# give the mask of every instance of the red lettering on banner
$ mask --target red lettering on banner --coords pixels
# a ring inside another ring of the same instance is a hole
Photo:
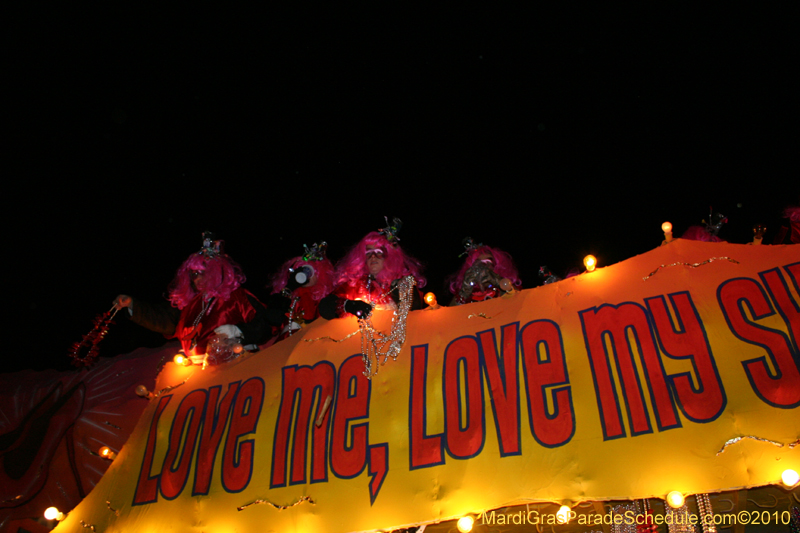
[[[632,335],[644,367],[648,388],[660,430],[680,427],[661,361],[650,328],[647,314],[639,304],[624,303],[617,306],[609,305],[589,309],[579,312],[594,380],[605,440],[625,437],[625,430],[622,424],[620,401],[612,376],[611,361],[613,357],[622,387],[623,400],[627,411],[632,436],[653,432],[650,419],[634,358],[634,351],[628,334]],[[610,340],[611,354],[607,350],[606,339]]]
[[[528,404],[529,420],[532,434],[539,444],[549,448],[560,446],[568,442],[574,434],[575,423],[571,392],[560,330],[556,324],[549,320],[536,320],[525,325],[520,335]],[[552,409],[548,409],[548,403],[552,404]],[[551,402],[547,402],[550,394]]]
[[[221,474],[223,486],[227,492],[239,492],[248,486],[252,474],[255,443],[253,438],[241,441],[241,437],[256,431],[257,426],[263,402],[265,385],[261,378],[253,377],[243,383],[237,395],[232,412],[230,425],[222,459],[222,470]]]
[[[157,499],[158,485],[160,474],[153,476],[150,475],[153,463],[157,439],[157,426],[160,418],[165,408],[172,398],[172,395],[161,397],[157,406],[151,422],[145,451],[138,481],[132,505],[137,505],[155,502]]]
[[[795,360],[799,362],[798,353],[798,342],[800,342],[800,305],[794,299],[790,293],[787,285],[778,268],[760,273],[760,276],[777,307],[779,312],[786,322],[788,330],[793,341],[793,351],[795,355]],[[797,280],[800,275],[800,263],[796,263],[785,267],[790,275],[793,279],[795,286],[795,290],[800,291],[797,286]]]
[[[171,426],[167,453],[162,467],[160,483],[161,494],[168,500],[174,499],[182,492],[189,474],[189,470],[194,454],[198,432],[207,398],[207,391],[200,389],[191,392],[183,398]]]
[[[704,423],[716,419],[724,410],[726,403],[725,393],[703,325],[688,292],[669,294],[678,324],[674,325],[667,309],[665,298],[661,296],[646,299],[646,304],[649,310],[663,351],[668,357],[679,360],[684,359],[691,362],[697,383],[695,387],[691,372],[684,372],[668,376],[677,397],[678,404],[686,416],[692,421]]]
[[[498,354],[494,329],[477,333],[481,344],[484,370],[488,381],[501,457],[521,454],[520,434],[518,368],[518,322],[501,327],[502,356],[498,358]]]
[[[389,468],[388,448],[388,444],[384,443],[376,445],[370,446],[369,451],[369,475],[372,477],[369,483],[370,505],[374,503],[385,479]]]
[[[290,484],[306,483],[307,448],[310,424],[320,416],[327,395],[333,396],[335,381],[335,369],[329,361],[321,361],[312,367],[306,366],[291,366],[282,368],[282,396],[273,444],[272,472],[270,484],[271,488],[285,486],[287,462],[291,434],[291,462],[292,466]],[[311,482],[327,481],[327,444],[331,418],[327,414],[325,423],[318,427],[314,425],[312,432],[312,469]],[[316,401],[316,411],[311,412]]]
[[[426,404],[427,376],[427,367],[428,345],[411,347],[411,368],[409,412],[410,427],[409,436],[409,454],[410,470],[427,467],[444,463],[442,440],[441,434],[427,436],[426,431],[426,420],[427,408]]]
[[[195,465],[195,477],[193,494],[207,494],[218,447],[226,428],[230,424],[222,461],[222,484],[229,493],[243,490],[250,481],[254,451],[254,439],[240,441],[242,436],[255,432],[263,400],[264,384],[260,378],[252,378],[240,387],[238,382],[229,383],[228,390],[217,411],[217,403],[221,386],[192,391],[183,398],[170,425],[167,451],[158,476],[150,476],[157,442],[157,424],[172,395],[161,397],[152,421],[141,472],[134,498],[134,505],[156,502],[159,490],[165,499],[173,499],[183,493],[199,441],[198,459]],[[231,406],[235,403],[232,417]]]
[[[228,421],[230,409],[239,387],[240,381],[229,383],[227,392],[218,406],[218,400],[221,390],[221,386],[212,386],[209,390],[202,430],[199,441],[198,458],[192,495],[208,494],[210,486],[216,454]]]
[[[758,324],[758,321],[775,314],[762,286],[755,280],[748,278],[736,278],[722,283],[717,291],[717,299],[731,331],[740,339],[747,343],[761,347],[766,351],[766,355],[742,362],[747,376],[754,391],[761,399],[770,405],[782,408],[793,408],[800,405],[800,373],[798,369],[797,356],[786,333]],[[774,371],[766,364],[768,356]]]
[[[331,467],[336,476],[342,478],[352,478],[361,473],[366,465],[368,438],[368,423],[355,424],[351,426],[351,422],[368,418],[371,383],[363,374],[364,365],[360,354],[347,359],[340,367],[331,440]]]
[[[455,339],[445,349],[443,374],[445,426],[446,446],[449,454],[458,459],[470,458],[480,453],[485,441],[484,412],[484,399],[479,346],[476,337],[469,336]]]

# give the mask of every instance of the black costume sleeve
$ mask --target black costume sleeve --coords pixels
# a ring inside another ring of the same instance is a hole
[[[319,314],[324,318],[330,320],[341,317],[343,313],[343,306],[345,299],[335,294],[331,293],[320,301],[319,308]]]
[[[266,319],[268,324],[273,327],[280,327],[287,321],[287,314],[291,305],[291,300],[290,298],[279,293],[274,293],[268,298],[266,306]]]
[[[413,296],[412,305],[410,310],[419,310],[425,308],[426,306],[423,298],[422,293],[419,289],[415,289]]]
[[[167,337],[171,337],[175,334],[175,329],[180,317],[180,310],[170,305],[166,302],[161,302],[158,304],[152,304],[132,297],[132,313],[131,320],[135,323],[140,325],[152,331],[160,333]]]
[[[247,292],[247,298],[251,306],[255,309],[256,313],[253,319],[250,322],[235,324],[242,331],[243,337],[242,343],[246,345],[253,344],[257,345],[262,344],[270,338],[271,334],[271,329],[268,323],[268,313],[267,309],[256,297]]]
[[[777,233],[772,243],[776,245],[783,244],[792,244],[791,239],[791,225],[789,219],[783,219]]]

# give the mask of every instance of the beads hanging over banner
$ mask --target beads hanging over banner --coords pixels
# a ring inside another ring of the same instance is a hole
[[[791,513],[789,528],[790,533],[800,533],[800,507],[796,506],[792,506],[790,513]]]
[[[654,517],[654,513],[650,506],[650,503],[648,499],[643,499],[636,502],[637,513],[643,516],[644,518],[641,523],[636,525],[636,533],[658,533],[658,528],[655,523]]]
[[[414,276],[408,276],[399,281],[397,288],[400,299],[398,309],[394,311],[390,333],[387,335],[375,329],[369,316],[359,319],[359,327],[362,334],[362,341],[361,352],[365,367],[364,375],[369,379],[378,372],[378,364],[384,365],[390,357],[395,361],[406,339],[406,325],[408,314],[412,305],[413,293],[416,282]]]
[[[683,505],[677,508],[673,508],[667,504],[666,509],[666,516],[665,521],[668,526],[668,533],[696,533],[696,529],[691,520],[687,505],[684,503]]]
[[[713,521],[713,509],[711,505],[710,499],[708,494],[703,493],[696,495],[696,499],[701,521],[702,533],[717,533],[717,528]]]
[[[615,505],[610,508],[612,516],[631,516],[637,513],[637,505],[633,502],[627,502],[629,503]],[[626,521],[614,521],[611,528],[611,533],[637,533],[637,527],[634,522]]]

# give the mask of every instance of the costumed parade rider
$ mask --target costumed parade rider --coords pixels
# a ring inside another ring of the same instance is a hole
[[[183,351],[194,363],[219,363],[238,356],[243,349],[255,350],[268,333],[266,310],[256,297],[241,287],[246,278],[240,266],[222,250],[223,242],[210,233],[204,232],[202,249],[188,258],[179,268],[169,288],[168,298],[171,305],[154,305],[126,295],[119,295],[113,302],[117,309],[127,308],[132,321],[169,338],[177,338],[181,343]],[[215,349],[210,350],[209,343]]]
[[[284,263],[272,278],[271,283],[272,294],[267,302],[267,318],[269,323],[278,334],[278,341],[290,336],[295,332],[318,317],[320,301],[332,291],[334,280],[334,269],[332,263],[326,256],[327,242],[314,243],[310,249],[304,244],[304,255],[293,258]]]
[[[398,233],[403,223],[396,217],[386,228],[369,233],[351,249],[339,262],[336,269],[336,289],[321,301],[319,309],[320,315],[327,319],[339,318],[351,314],[359,318],[367,318],[373,309],[384,310],[396,310],[400,301],[401,283],[412,277],[416,287],[411,290],[412,300],[410,310],[421,309],[423,305],[419,289],[425,286],[426,280],[422,275],[422,263],[404,252],[399,243]]]
[[[502,250],[474,242],[471,238],[467,237],[463,241],[465,249],[463,255],[467,256],[460,270],[449,278],[448,288],[454,296],[450,305],[452,306],[492,299],[521,288],[522,284],[516,267],[510,255]]]
[[[727,242],[718,236],[719,231],[728,221],[727,217],[720,213],[714,213],[711,208],[708,221],[702,220],[702,226],[698,225],[690,226],[681,236],[683,239],[707,242]]]
[[[774,244],[800,244],[800,206],[788,206],[783,213],[783,220],[774,239]]]

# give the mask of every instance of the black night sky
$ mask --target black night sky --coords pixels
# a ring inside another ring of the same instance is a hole
[[[249,290],[266,298],[265,282],[278,265],[316,240],[327,240],[333,260],[368,231],[384,226],[384,215],[403,219],[402,245],[427,263],[428,288],[444,299],[443,277],[457,269],[464,236],[507,250],[516,258],[525,287],[536,287],[541,264],[562,275],[592,252],[603,267],[647,251],[661,243],[660,223],[671,220],[677,235],[707,216],[710,205],[730,218],[719,236],[731,242],[748,242],[757,221],[769,226],[765,242],[771,242],[783,208],[798,201],[797,55],[795,19],[775,6],[699,8],[695,5],[666,4],[634,9],[559,4],[559,9],[503,9],[484,3],[437,10],[393,4],[366,10],[352,6],[280,5],[247,11],[217,4],[170,12],[118,6],[79,11],[71,4],[17,15],[5,36],[5,197],[6,260],[11,266],[4,303],[10,321],[4,371],[70,367],[66,348],[90,330],[92,317],[108,309],[118,292],[158,300],[181,262],[199,247],[202,230],[222,232],[229,252],[246,270]],[[120,320],[100,349],[106,357],[163,342],[160,336]]]

